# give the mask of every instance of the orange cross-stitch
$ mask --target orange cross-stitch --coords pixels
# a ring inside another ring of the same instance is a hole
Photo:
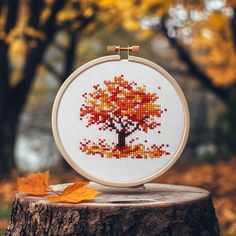
[[[138,86],[136,82],[130,82],[124,79],[123,75],[119,76],[115,76],[113,80],[109,81],[104,81],[104,88],[98,84],[93,86],[94,90],[92,93],[83,93],[84,101],[80,110],[80,114],[81,120],[86,117],[87,121],[87,127],[93,125],[97,125],[99,130],[104,130],[113,131],[117,133],[118,140],[117,143],[108,144],[105,139],[100,139],[98,143],[93,142],[85,139],[80,143],[80,150],[89,155],[94,155],[98,154],[102,157],[113,158],[111,157],[121,158],[125,158],[129,157],[134,158],[158,158],[164,155],[169,155],[169,152],[163,150],[163,147],[168,145],[161,144],[160,146],[156,145],[152,145],[151,147],[146,147],[145,144],[132,144],[136,139],[126,140],[130,135],[137,131],[142,131],[147,133],[150,129],[155,129],[161,125],[157,120],[167,109],[162,110],[160,105],[156,102],[159,98],[156,93],[151,93],[146,91],[146,85]],[[160,133],[159,129],[156,133]]]

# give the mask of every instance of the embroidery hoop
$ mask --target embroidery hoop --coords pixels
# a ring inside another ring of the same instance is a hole
[[[161,67],[154,63],[146,59],[129,55],[127,60],[131,62],[142,64],[151,68],[155,70],[164,76],[171,84],[176,91],[178,95],[182,105],[184,113],[184,129],[182,139],[180,144],[175,154],[169,162],[164,167],[154,174],[150,175],[150,176],[136,181],[126,182],[115,182],[102,180],[97,178],[92,175],[92,173],[88,173],[78,166],[67,152],[64,147],[62,143],[59,135],[57,123],[58,111],[60,104],[61,99],[66,90],[75,78],[86,70],[101,63],[112,61],[117,61],[121,60],[120,55],[112,55],[98,58],[87,63],[80,67],[70,75],[60,88],[56,96],[53,107],[52,112],[52,129],[54,138],[57,146],[60,152],[64,158],[73,169],[77,171],[80,175],[87,179],[98,183],[104,185],[116,187],[129,187],[141,185],[155,179],[170,169],[180,157],[183,151],[187,141],[189,133],[190,121],[188,106],[184,95],[180,87],[173,77],[166,71]]]

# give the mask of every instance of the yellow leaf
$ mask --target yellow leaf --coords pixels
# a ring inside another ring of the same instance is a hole
[[[140,28],[140,26],[138,22],[130,19],[126,19],[126,21],[124,23],[124,27],[125,29],[133,31],[141,29]]]
[[[17,178],[17,181],[18,191],[33,195],[43,195],[47,193],[50,189],[50,186],[48,185],[49,175],[49,171],[47,171],[43,173],[40,172],[36,173],[31,173],[29,174],[25,177],[21,177]]]
[[[11,78],[10,79],[10,86],[13,87],[17,86],[22,79],[22,71],[20,70],[15,70],[17,71],[13,71],[12,74]]]
[[[16,39],[10,44],[9,51],[9,55],[14,58],[14,57],[18,56],[16,57],[22,57],[26,55],[27,51],[27,44],[23,39],[19,38],[20,39]]]
[[[50,7],[45,7],[47,8],[43,9],[41,14],[40,15],[40,25],[43,25],[50,16],[52,11]]]
[[[55,202],[74,203],[78,203],[82,201],[91,200],[93,200],[100,192],[97,191],[87,186],[89,184],[85,182],[77,182],[72,185],[66,188],[63,192],[63,193],[57,196],[46,196],[45,198],[51,201]]]
[[[90,7],[89,7],[85,9],[83,15],[87,18],[91,17],[92,16],[94,12],[92,8]]]

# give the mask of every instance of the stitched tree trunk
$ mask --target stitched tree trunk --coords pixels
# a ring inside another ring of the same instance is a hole
[[[199,188],[173,185],[159,184],[145,184],[145,188],[133,188],[123,189],[106,187],[91,183],[89,184],[96,189],[103,192],[92,202],[88,202],[77,204],[54,203],[47,201],[40,197],[27,196],[23,193],[19,193],[15,196],[13,204],[10,222],[6,234],[15,236],[20,235],[89,235],[104,236],[108,235],[113,236],[139,236],[144,235],[151,236],[153,235],[170,236],[219,236],[219,227],[215,212],[209,192]],[[52,186],[56,191],[64,189],[65,185]]]
[[[119,148],[124,148],[125,146],[125,141],[126,135],[124,131],[121,131],[118,135],[118,144]]]

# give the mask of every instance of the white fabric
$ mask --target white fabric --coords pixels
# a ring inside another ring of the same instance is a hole
[[[86,172],[98,179],[113,182],[130,182],[137,181],[150,176],[161,170],[172,158],[176,152],[180,144],[183,137],[184,127],[184,111],[179,97],[173,86],[164,76],[153,69],[145,65],[125,60],[117,61],[105,62],[92,67],[80,74],[69,86],[62,97],[58,111],[58,130],[60,138],[65,150],[78,166]],[[110,143],[114,142],[117,143],[117,134],[113,131],[99,131],[97,125],[86,127],[87,122],[86,119],[80,120],[80,109],[84,98],[81,96],[86,92],[91,92],[94,90],[93,85],[102,84],[104,80],[111,80],[118,75],[124,75],[125,80],[134,81],[141,86],[145,84],[148,92],[156,92],[160,98],[158,101],[162,108],[167,108],[167,111],[159,119],[161,126],[146,133],[142,131],[136,131],[126,139],[129,140],[135,137],[139,137],[138,143],[144,143],[144,139],[148,141],[145,145],[150,146],[153,144],[169,144],[169,147],[163,147],[171,154],[157,159],[138,159],[124,158],[120,159],[112,158],[102,158],[98,155],[93,156],[89,156],[79,149],[81,141],[85,138],[97,142],[99,138],[104,138]],[[156,89],[161,85],[161,90]],[[157,130],[161,131],[160,135]]]

